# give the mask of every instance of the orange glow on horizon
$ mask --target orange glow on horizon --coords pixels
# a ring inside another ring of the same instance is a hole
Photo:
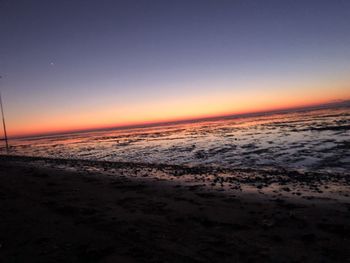
[[[273,88],[271,84],[260,85],[258,89],[253,89],[229,91],[224,94],[215,94],[215,91],[206,94],[189,96],[184,94],[173,98],[161,99],[151,101],[133,102],[129,102],[122,105],[110,104],[103,105],[99,107],[91,107],[90,105],[83,107],[77,104],[75,108],[69,109],[64,108],[52,111],[43,111],[37,110],[36,114],[29,119],[19,114],[13,118],[7,118],[7,122],[9,137],[39,135],[54,133],[100,129],[136,125],[145,125],[154,123],[169,122],[223,116],[227,115],[244,114],[310,106],[342,100],[346,100],[350,99],[350,90],[347,83],[350,82],[339,83],[333,82],[333,86],[326,82],[321,85],[298,85],[299,88],[286,88],[288,89]]]
[[[224,116],[245,114],[297,108],[319,105],[334,102],[334,100],[309,100],[305,99],[300,101],[281,101],[278,103],[271,104],[268,102],[258,104],[254,107],[249,103],[244,107],[240,104],[232,107],[232,110],[225,110],[225,107],[220,107],[212,105],[206,108],[202,108],[192,109],[189,107],[181,111],[164,113],[166,114],[149,113],[149,118],[142,116],[129,116],[129,121],[124,117],[125,121],[117,122],[109,121],[107,114],[104,119],[105,121],[100,123],[93,119],[90,119],[90,124],[88,121],[84,124],[84,118],[80,124],[73,117],[70,121],[68,118],[58,119],[49,123],[35,126],[37,127],[24,129],[22,126],[19,130],[13,129],[10,130],[11,137],[40,135],[88,130],[103,129],[113,128],[138,125],[145,125],[161,123],[182,121],[217,117]],[[185,114],[190,113],[191,109],[195,113],[191,114]],[[94,117],[101,120],[98,116]],[[199,114],[202,110],[203,114]]]

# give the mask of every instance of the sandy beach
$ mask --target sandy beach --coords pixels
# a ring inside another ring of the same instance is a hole
[[[192,168],[177,166],[98,162],[21,157],[0,157],[0,262],[346,262],[350,261],[349,243],[350,235],[350,186],[348,177],[319,178],[311,174],[298,175],[280,171],[232,171],[204,168]]]
[[[211,0],[149,1],[118,0],[32,1],[0,0],[0,31],[2,37],[0,47],[0,263],[300,263],[350,263],[350,0],[259,1],[253,0],[218,1]]]

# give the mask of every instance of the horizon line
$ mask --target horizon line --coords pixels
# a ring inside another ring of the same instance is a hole
[[[315,110],[333,106],[350,106],[350,99],[345,100],[341,100],[333,102],[320,103],[312,105],[308,105],[293,107],[282,108],[269,110],[256,111],[240,113],[235,113],[219,115],[214,116],[185,118],[180,120],[158,121],[142,122],[126,125],[115,125],[96,128],[79,129],[62,131],[58,131],[48,132],[33,134],[27,134],[15,136],[10,136],[9,139],[20,139],[42,137],[46,137],[53,136],[74,134],[92,132],[119,130],[123,130],[137,128],[143,128],[161,126],[181,124],[193,122],[199,122],[215,120],[247,117],[263,115],[263,114],[284,113],[290,111],[295,111],[308,109],[312,110],[313,109]]]

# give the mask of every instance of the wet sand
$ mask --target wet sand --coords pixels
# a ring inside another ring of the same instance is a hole
[[[78,161],[74,160],[53,160],[41,158],[0,157],[0,262],[350,262],[350,186],[348,176],[342,175],[332,177],[316,174],[299,174],[285,171],[223,170],[215,168],[191,168],[179,166]]]
[[[69,134],[61,134],[15,139],[11,139],[11,154],[25,156],[36,156],[67,159],[80,159],[117,162],[139,162],[202,166],[217,166],[223,168],[239,169],[246,168],[264,169],[278,167],[286,169],[295,169],[313,172],[350,172],[350,102],[341,106],[318,109],[307,109],[296,111],[287,111],[283,113],[268,113],[242,117],[233,116],[225,118],[220,117],[209,120],[192,121],[139,128],[103,130]],[[0,153],[6,154],[5,149],[0,147]]]

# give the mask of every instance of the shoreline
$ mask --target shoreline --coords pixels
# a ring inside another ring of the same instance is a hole
[[[277,168],[279,167],[262,169],[250,168],[226,168],[211,166],[191,166],[171,164],[165,164],[129,162],[119,162],[83,159],[71,159],[25,156],[8,156],[0,155],[0,162],[9,162],[37,167],[42,167],[79,172],[94,173],[98,173],[105,176],[117,176],[121,174],[131,178],[137,178],[150,181],[161,181],[168,183],[191,186],[205,191],[224,192],[227,194],[234,194],[243,195],[247,193],[252,193],[263,199],[264,195],[273,198],[285,198],[293,200],[304,199],[310,200],[317,199],[323,199],[350,202],[350,173],[339,173],[305,172],[289,169]]]
[[[46,158],[6,157],[1,156],[0,164],[0,262],[257,262],[342,262],[350,260],[349,244],[350,232],[350,216],[349,179],[337,177],[331,181],[320,183],[324,178],[317,180],[315,175],[305,175],[297,180],[295,174],[268,173],[262,174],[256,171],[243,171],[203,170],[176,166],[121,163],[108,166],[87,161],[68,160],[50,160]],[[296,194],[301,185],[305,189]]]

